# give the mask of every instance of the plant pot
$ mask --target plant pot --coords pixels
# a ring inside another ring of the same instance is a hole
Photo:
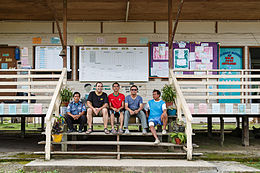
[[[61,107],[67,107],[69,104],[69,102],[62,102],[61,105]]]
[[[181,140],[179,138],[175,138],[176,145],[177,144],[181,144]]]
[[[167,112],[168,116],[176,115],[176,109],[167,109]]]
[[[165,105],[166,103],[166,107],[173,106],[173,102],[166,102]]]
[[[58,143],[62,141],[63,134],[53,134],[52,136],[53,142],[54,142]]]

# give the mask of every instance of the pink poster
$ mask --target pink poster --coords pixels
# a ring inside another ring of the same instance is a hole
[[[207,112],[207,104],[205,103],[200,103],[199,106],[199,111],[198,112],[202,114],[208,113]]]
[[[189,103],[188,106],[191,113],[192,114],[194,114],[194,104],[193,103]]]
[[[34,104],[34,113],[37,114],[42,114],[42,104]]]

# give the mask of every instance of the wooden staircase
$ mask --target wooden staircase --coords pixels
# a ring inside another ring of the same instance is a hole
[[[158,136],[162,142],[158,144],[154,144],[154,139],[151,132],[144,135],[140,132],[132,132],[128,134],[104,134],[104,132],[93,132],[89,134],[74,132],[72,133],[63,133],[63,141],[59,143],[52,142],[51,145],[61,145],[61,151],[51,151],[51,155],[93,155],[116,156],[117,159],[120,159],[125,156],[134,156],[132,157],[144,156],[150,158],[159,157],[163,158],[168,157],[186,157],[186,145],[181,145],[175,144],[168,142],[169,134],[163,135],[159,131]],[[80,146],[94,146],[95,151],[85,151],[89,148],[84,148],[84,151],[77,151],[76,146]],[[105,151],[103,146],[115,146]],[[193,153],[193,156],[198,156],[202,155],[202,153]],[[86,140],[78,140],[77,137],[82,138],[86,138]],[[45,140],[38,143],[41,144],[46,144]],[[35,152],[35,154],[44,154],[44,152]],[[194,144],[193,146],[194,148],[199,147]],[[132,145],[131,149],[128,148]],[[70,147],[68,150],[68,145]],[[138,151],[135,150],[138,149]]]

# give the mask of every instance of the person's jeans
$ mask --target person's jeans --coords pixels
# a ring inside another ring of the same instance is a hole
[[[132,116],[136,116],[141,120],[141,124],[143,129],[146,128],[148,128],[147,123],[146,117],[145,113],[141,110],[138,114],[132,115],[129,114],[131,113],[127,110],[126,109],[124,116],[124,128],[128,128],[128,123],[131,115]]]

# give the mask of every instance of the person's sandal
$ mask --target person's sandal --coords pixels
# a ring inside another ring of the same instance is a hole
[[[104,128],[104,132],[105,134],[109,134],[110,133],[108,129],[106,128]]]
[[[90,134],[92,132],[92,128],[88,128],[88,131],[87,129],[86,134]]]

